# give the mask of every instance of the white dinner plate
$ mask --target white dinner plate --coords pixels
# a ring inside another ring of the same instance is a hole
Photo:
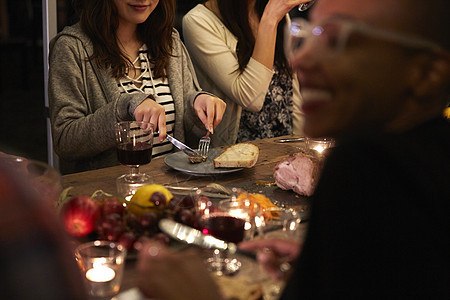
[[[217,175],[231,173],[239,171],[244,168],[215,168],[213,163],[213,159],[219,155],[225,150],[219,149],[210,149],[208,155],[207,161],[200,163],[190,163],[188,157],[185,153],[181,152],[176,152],[165,156],[164,161],[166,165],[178,171],[193,175],[201,176],[212,175]]]

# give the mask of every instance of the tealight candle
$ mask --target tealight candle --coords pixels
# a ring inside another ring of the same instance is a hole
[[[98,297],[111,297],[115,295],[119,292],[122,278],[125,259],[127,253],[125,248],[118,244],[106,241],[95,241],[79,245],[75,251],[75,255],[81,270],[84,277],[84,282],[88,292],[91,296]]]
[[[115,276],[115,271],[109,267],[103,265],[103,264],[99,263],[95,262],[97,263],[94,263],[93,268],[89,269],[86,273],[86,278],[91,281],[96,282],[104,282],[111,281]]]
[[[334,146],[334,141],[330,139],[308,139],[307,142],[308,148],[315,151],[321,155],[324,154],[324,151]]]

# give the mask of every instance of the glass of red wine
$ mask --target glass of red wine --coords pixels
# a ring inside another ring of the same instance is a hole
[[[117,178],[117,187],[119,194],[129,200],[136,190],[143,185],[148,184],[152,182],[151,177],[144,173],[140,173],[139,166],[149,164],[152,158],[152,151],[154,131],[153,125],[147,122],[131,121],[123,121],[115,124],[115,132],[118,161],[122,164],[130,167],[130,172]]]
[[[258,204],[251,201],[244,197],[233,195],[228,199],[217,201],[206,196],[202,196],[200,191],[200,196],[197,200],[198,226],[203,233],[211,235],[219,239],[236,244],[244,240],[251,239],[255,231],[256,220],[260,214],[260,209]],[[237,257],[232,257],[226,252],[214,249],[212,255],[206,259],[206,264],[209,269],[217,275],[233,275],[241,268],[242,263]]]

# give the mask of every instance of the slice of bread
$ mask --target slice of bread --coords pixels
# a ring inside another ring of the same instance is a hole
[[[224,152],[214,159],[214,167],[217,168],[221,167],[232,168],[243,167],[248,168],[252,167],[256,164],[259,154],[259,148],[251,143],[239,143],[226,148]]]

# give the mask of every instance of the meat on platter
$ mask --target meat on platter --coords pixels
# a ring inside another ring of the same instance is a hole
[[[293,154],[282,160],[274,167],[274,178],[277,186],[284,190],[292,190],[301,195],[308,196],[312,196],[315,188],[319,179],[323,163],[323,156],[318,155],[311,152],[298,152],[300,153]]]

